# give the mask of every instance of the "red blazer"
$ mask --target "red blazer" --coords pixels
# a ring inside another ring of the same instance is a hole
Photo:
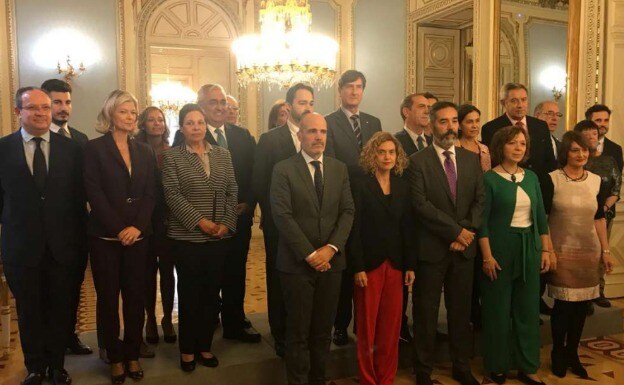
[[[143,237],[152,235],[152,215],[155,203],[155,178],[156,160],[152,149],[147,145],[132,139],[128,139],[132,170],[130,174],[114,142],[113,136],[109,133],[101,137],[90,141],[86,144],[84,160],[84,177],[87,196],[91,209],[88,230],[89,235],[100,237],[109,237],[114,238],[126,227],[133,226],[140,230]]]

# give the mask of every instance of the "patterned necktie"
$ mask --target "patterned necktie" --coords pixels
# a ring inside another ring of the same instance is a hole
[[[417,150],[420,151],[424,149],[425,148],[424,143],[423,137],[422,136],[418,136],[417,141]]]
[[[321,168],[321,162],[317,160],[314,160],[310,162],[314,167],[315,168],[314,177],[314,183],[317,196],[320,205],[322,203],[323,193],[323,178]]]
[[[221,147],[228,149],[228,146],[227,141],[223,132],[221,128],[217,128],[215,131],[217,134],[217,144]]]
[[[64,127],[60,127],[58,131],[58,135],[59,134],[65,137],[69,137],[67,132],[65,128]]]
[[[36,146],[33,159],[33,176],[36,186],[40,192],[43,192],[45,188],[47,173],[46,161],[41,147],[41,143],[43,139],[39,137],[34,137],[32,140],[35,142]]]
[[[352,120],[354,134],[355,134],[359,147],[362,148],[362,141],[360,124],[359,119],[359,115],[353,115],[349,118]]]
[[[457,185],[457,176],[455,166],[451,157],[452,154],[453,153],[447,150],[443,152],[445,157],[444,166],[447,179],[453,200],[456,201]]]

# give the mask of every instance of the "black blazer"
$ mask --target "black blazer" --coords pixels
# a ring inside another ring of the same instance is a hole
[[[369,174],[357,178],[352,183],[352,190],[355,207],[355,217],[349,241],[348,266],[351,272],[372,271],[388,259],[395,268],[401,270],[414,270],[416,262],[416,244],[414,238],[415,230],[413,214],[411,207],[410,190],[409,184],[406,179],[391,174],[390,183],[392,193],[389,197],[384,195],[380,185],[374,175]]]
[[[408,157],[412,155],[418,151],[416,145],[413,141],[409,134],[404,130],[406,129],[402,129],[398,132],[394,134],[395,137],[401,144]],[[427,146],[431,146],[433,141],[432,136],[428,135],[424,135],[426,140]]]
[[[274,236],[278,235],[271,211],[270,192],[271,179],[274,166],[279,162],[289,158],[297,153],[288,125],[287,124],[264,133],[260,136],[256,150],[252,176],[252,185],[253,191],[262,210],[262,223],[264,235]]]
[[[553,141],[554,139],[556,149],[557,157],[556,155],[555,159],[558,159],[558,155],[560,151],[561,147],[562,144],[560,140],[553,135],[552,136]]]
[[[474,232],[481,226],[485,195],[483,180],[483,174],[478,155],[459,147],[455,147],[457,170],[457,200],[453,202],[445,172],[433,145],[412,155],[407,172],[407,176],[411,190],[412,205],[415,212],[417,224],[416,236],[418,245],[417,249],[418,261],[437,262],[452,254],[449,247],[460,233],[463,227]],[[476,251],[476,240],[466,250],[461,253],[465,258],[474,258]]]
[[[605,137],[603,145],[603,153],[607,155],[612,156],[616,162],[621,173],[622,171],[624,161],[623,158],[622,147],[614,142]]]
[[[342,109],[338,108],[336,111],[325,116],[328,128],[325,155],[335,158],[350,166],[358,165],[361,151],[351,124]],[[362,145],[365,145],[372,136],[377,132],[382,130],[380,119],[365,113],[359,112],[361,128]]]
[[[68,126],[72,140],[76,141],[83,149],[89,140],[89,139],[86,134],[85,134],[78,130],[70,126]]]
[[[85,148],[85,165],[84,178],[89,203],[91,208],[88,231],[90,236],[116,238],[120,231],[129,226],[133,226],[141,231],[141,236],[145,237],[152,234],[152,215],[155,203],[156,187],[155,182],[156,159],[152,149],[147,145],[132,139],[128,139],[132,170],[131,176],[127,168],[111,134],[107,133],[101,137],[88,142]]]
[[[3,263],[10,265],[38,267],[47,246],[53,257],[59,264],[78,265],[83,263],[86,247],[86,203],[82,173],[82,151],[76,143],[60,135],[50,132],[50,150],[45,192],[41,194],[38,190],[26,162],[21,132],[19,130],[0,139],[0,200],[1,254]]]
[[[526,118],[530,140],[530,148],[529,159],[522,166],[530,169],[535,172],[540,180],[548,176],[548,173],[556,169],[558,165],[552,150],[552,145],[548,128],[546,122],[531,116],[526,116]],[[492,138],[496,131],[502,128],[513,125],[505,113],[499,117],[483,125],[482,130],[482,143],[490,147]],[[493,163],[492,167],[498,165]]]

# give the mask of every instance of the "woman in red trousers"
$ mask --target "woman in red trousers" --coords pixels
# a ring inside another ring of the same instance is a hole
[[[414,223],[411,212],[409,188],[408,182],[400,177],[408,162],[407,156],[397,140],[389,133],[377,132],[364,147],[359,161],[367,174],[352,182],[356,212],[349,247],[349,267],[354,274],[355,288],[355,318],[357,326],[357,354],[361,385],[393,385],[398,363],[398,351],[402,309],[403,285],[410,285],[414,282],[415,247],[411,245]]]

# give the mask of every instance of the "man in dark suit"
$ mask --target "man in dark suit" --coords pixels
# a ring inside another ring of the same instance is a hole
[[[73,108],[71,96],[72,90],[71,85],[64,81],[59,79],[49,79],[42,83],[41,88],[49,94],[52,101],[52,122],[50,125],[50,131],[64,136],[74,140],[82,149],[89,139],[85,134],[67,124],[71,116]],[[92,354],[91,348],[80,340],[75,330],[80,299],[81,288],[87,264],[88,256],[88,250],[84,250],[82,264],[77,268],[74,290],[72,300],[72,323],[70,327],[70,335],[68,343],[67,352],[80,355]]]
[[[483,176],[478,156],[464,149],[453,146],[459,129],[457,107],[451,102],[438,102],[431,107],[430,116],[434,138],[433,145],[411,156],[407,176],[411,186],[413,207],[418,221],[416,237],[418,243],[417,254],[416,277],[413,289],[414,344],[414,364],[417,385],[429,385],[433,383],[430,377],[433,366],[439,304],[443,286],[449,329],[449,341],[453,365],[452,376],[463,385],[479,385],[470,372],[469,358],[472,354],[472,333],[470,327],[470,317],[474,262],[476,251],[475,232],[480,226],[484,200]]]
[[[340,77],[338,84],[341,106],[334,112],[325,117],[327,124],[327,144],[325,155],[336,158],[346,164],[352,177],[363,173],[359,165],[359,161],[361,149],[375,133],[382,130],[381,123],[378,118],[360,111],[359,106],[362,100],[366,84],[366,79],[363,73],[355,70],[347,70]],[[336,345],[345,345],[348,341],[347,329],[352,319],[353,299],[353,290],[352,273],[345,270],[334,328],[334,336],[333,340]]]
[[[552,171],[557,168],[556,162],[552,148],[551,136],[546,123],[539,119],[527,115],[528,107],[528,92],[526,87],[519,83],[507,83],[502,88],[500,97],[500,101],[505,110],[504,114],[497,118],[484,124],[482,128],[482,141],[485,145],[489,146],[495,132],[501,128],[513,125],[517,125],[527,130],[530,138],[530,150],[529,159],[522,166],[530,169],[535,172],[541,181]],[[493,167],[497,165],[492,164]]]
[[[551,146],[556,160],[557,159],[559,150],[561,146],[561,141],[555,137],[555,132],[559,125],[559,121],[563,115],[560,111],[557,101],[544,101],[537,104],[534,111],[534,116],[546,122],[551,136]]]
[[[28,374],[23,383],[27,385],[40,385],[47,373],[53,384],[71,384],[71,379],[64,369],[64,356],[72,320],[71,312],[75,289],[75,272],[83,263],[86,238],[86,203],[82,175],[82,151],[75,142],[49,131],[51,116],[51,100],[43,90],[32,87],[24,87],[17,91],[15,112],[20,117],[21,129],[0,139],[0,202],[1,252],[5,275],[16,301],[21,344]]]
[[[289,115],[287,123],[262,134],[257,145],[252,178],[252,185],[262,212],[261,223],[264,239],[266,258],[266,276],[268,315],[271,333],[274,339],[276,353],[283,358],[285,352],[284,346],[286,313],[281,285],[277,275],[276,264],[279,234],[271,212],[271,197],[270,193],[271,179],[275,164],[292,156],[299,152],[301,147],[298,135],[300,121],[302,114],[314,111],[314,90],[309,86],[299,82],[288,89],[286,97],[286,102],[289,108]]]
[[[403,130],[396,133],[395,136],[402,146],[408,156],[431,145],[433,140],[432,136],[425,133],[430,125],[429,118],[429,102],[427,98],[428,93],[415,93],[406,96],[401,104],[400,111],[401,116],[404,122]]]
[[[599,128],[598,152],[613,157],[621,174],[624,162],[623,157],[622,147],[616,143],[607,138],[606,135],[609,131],[609,127],[611,111],[606,105],[601,104],[597,104],[587,109],[585,113],[586,119],[595,122]],[[600,296],[594,300],[595,304],[602,307],[611,307],[611,303],[604,295],[604,291],[605,283],[603,267],[601,263],[600,268]],[[610,205],[607,203],[604,208],[605,212],[610,211],[615,218],[615,201]]]
[[[302,117],[298,134],[301,144],[301,152],[279,163],[274,167],[271,185],[271,200],[272,214],[279,232],[279,245],[276,265],[283,290],[287,310],[286,343],[286,365],[288,384],[325,385],[325,369],[331,341],[331,331],[338,301],[342,273],[346,265],[344,250],[352,225],[354,213],[354,205],[350,189],[347,167],[342,163],[330,157],[323,156],[327,133],[325,118],[315,113],[307,113]]]

